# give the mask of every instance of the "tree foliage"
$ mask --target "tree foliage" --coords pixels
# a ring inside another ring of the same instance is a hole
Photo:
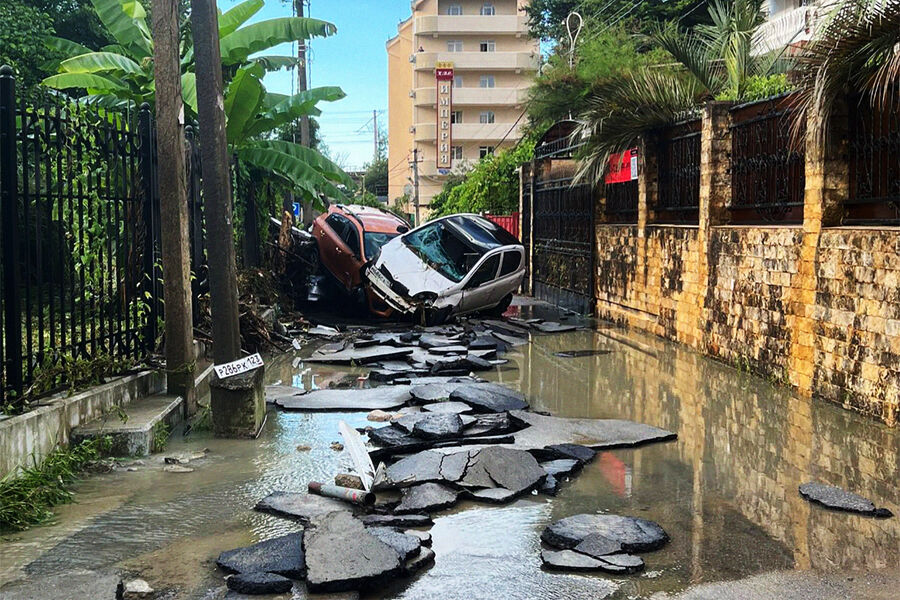
[[[45,46],[42,40],[54,32],[52,18],[45,12],[28,4],[22,0],[11,0],[0,4],[0,64],[9,64],[15,70],[20,85],[27,88],[37,84],[48,72],[44,65],[57,57],[57,52]]]
[[[534,142],[525,138],[518,145],[484,157],[463,177],[452,177],[445,183],[445,187],[432,201],[431,208],[432,216],[440,216],[457,213],[481,213],[508,214],[519,209],[519,176],[515,169],[532,159],[534,151]]]

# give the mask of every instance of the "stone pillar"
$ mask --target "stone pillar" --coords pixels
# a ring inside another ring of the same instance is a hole
[[[733,103],[727,102],[711,101],[703,108],[701,120],[701,144],[698,231],[698,292],[701,308],[696,326],[699,332],[706,331],[706,299],[713,282],[710,279],[711,234],[712,227],[729,223],[728,207],[731,200],[731,150],[732,138],[731,129],[732,119],[730,109]],[[707,343],[703,341],[700,345],[700,350],[705,352]]]
[[[264,366],[248,372],[223,379],[219,379],[214,373],[210,383],[211,391],[211,411],[213,431],[216,437],[235,438],[255,438],[264,424],[266,408],[264,382]]]
[[[658,193],[658,168],[656,152],[655,138],[651,136],[643,136],[639,142],[638,173],[638,200],[637,233],[638,239],[636,263],[636,269],[641,287],[646,290],[648,273],[647,264],[647,232],[648,224],[653,222],[653,209],[656,205]]]
[[[823,227],[840,224],[843,200],[847,198],[849,191],[849,165],[847,159],[847,142],[848,118],[845,102],[834,106],[830,119],[826,120],[818,108],[811,109],[806,116],[806,138],[799,143],[805,144],[805,185],[803,234],[798,271],[792,279],[788,296],[786,321],[791,337],[789,378],[791,384],[800,394],[811,395],[815,365],[815,321],[814,317],[818,279],[816,270],[817,252]]]

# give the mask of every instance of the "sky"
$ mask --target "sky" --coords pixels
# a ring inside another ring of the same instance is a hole
[[[359,168],[372,159],[374,151],[374,139],[372,125],[372,111],[377,109],[379,122],[387,132],[387,115],[388,93],[386,41],[397,34],[396,24],[410,15],[410,0],[308,0],[307,15],[334,23],[338,30],[337,35],[329,38],[314,38],[311,42],[309,87],[340,86],[348,96],[339,102],[318,104],[323,113],[319,118],[322,136],[331,157],[337,159],[347,171]],[[265,84],[268,91],[292,94],[295,72],[281,71],[266,75]],[[266,0],[266,5],[250,22],[292,15],[292,1]],[[297,48],[284,45],[263,53],[271,55],[294,55]],[[218,0],[218,7],[224,12],[236,4],[238,0]]]

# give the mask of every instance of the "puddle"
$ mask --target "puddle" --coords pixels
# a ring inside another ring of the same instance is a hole
[[[535,407],[560,416],[633,419],[677,432],[679,440],[637,449],[603,452],[553,499],[530,496],[502,508],[465,503],[437,517],[432,531],[437,563],[412,581],[398,582],[378,598],[552,598],[579,599],[647,597],[659,591],[676,592],[694,584],[736,579],[772,571],[792,569],[841,572],[900,568],[900,518],[877,520],[818,509],[800,498],[796,486],[811,478],[849,488],[898,513],[900,433],[823,402],[798,399],[768,383],[649,336],[629,334],[625,345],[601,329],[534,337],[534,343],[512,350],[508,364],[489,377],[523,391]],[[58,523],[9,536],[0,543],[0,585],[82,569],[121,569],[142,575],[157,589],[172,589],[176,598],[218,597],[223,578],[212,563],[220,551],[298,529],[295,523],[249,510],[257,500],[274,490],[303,491],[309,480],[330,480],[342,458],[328,446],[338,439],[338,420],[365,427],[365,414],[310,414],[270,412],[264,435],[257,442],[218,440],[202,433],[172,440],[166,455],[210,448],[208,457],[192,464],[194,473],[163,473],[162,455],[151,457],[141,471],[92,476],[77,486],[77,504],[59,508]],[[648,571],[629,577],[550,573],[539,568],[540,531],[551,521],[580,512],[615,512],[659,521],[673,539],[663,550],[643,555]],[[282,357],[269,364],[267,379],[308,389],[339,381],[359,386],[354,369],[297,364],[293,357]],[[607,354],[566,358],[556,354],[584,350],[613,350]],[[312,447],[307,453],[296,450],[301,443]]]

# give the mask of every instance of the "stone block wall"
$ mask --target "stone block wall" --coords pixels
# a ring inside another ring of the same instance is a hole
[[[802,226],[733,226],[727,224],[731,189],[729,170],[730,132],[727,105],[712,103],[705,108],[702,125],[700,211],[698,226],[656,225],[648,222],[655,189],[654,181],[642,181],[637,225],[597,225],[595,287],[598,316],[676,341],[742,369],[748,369],[788,385],[802,396],[819,396],[894,426],[900,413],[900,229],[836,227],[835,215],[849,192],[844,129],[834,125],[824,136],[821,122],[811,115],[807,125],[804,221]],[[653,157],[641,171],[640,179],[656,179]]]

